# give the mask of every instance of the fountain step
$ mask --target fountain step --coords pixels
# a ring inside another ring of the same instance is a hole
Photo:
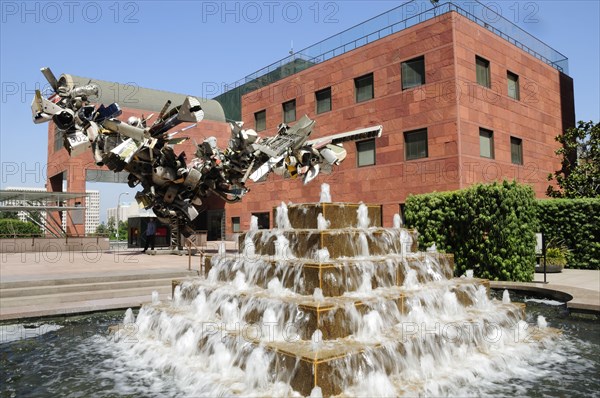
[[[478,340],[487,336],[487,329],[496,330],[500,326],[509,328],[522,318],[524,305],[495,303],[494,311],[484,311],[473,307],[468,309],[459,317],[455,317],[448,323],[425,324],[406,318],[401,322],[376,332],[331,340],[325,339],[314,341],[291,336],[276,338],[271,334],[264,334],[260,324],[255,324],[232,327],[204,321],[199,325],[193,315],[184,307],[170,307],[163,304],[148,306],[147,310],[160,319],[176,319],[186,330],[204,330],[198,342],[199,350],[212,350],[210,339],[221,341],[235,353],[251,352],[253,348],[262,347],[275,355],[270,364],[270,373],[290,384],[294,390],[307,397],[315,386],[321,387],[324,396],[336,395],[359,380],[353,378],[372,370],[381,371],[389,375],[401,371],[403,364],[397,360],[396,354],[418,356],[427,355],[422,350],[424,340],[428,347],[440,347],[446,345],[476,345]],[[545,330],[528,331],[525,338],[536,339],[544,337],[544,333],[555,332],[549,328]],[[246,366],[240,354],[240,367]],[[170,344],[170,337],[166,336],[165,344]],[[355,371],[363,368],[363,372]]]
[[[381,343],[370,343],[358,340],[353,337],[331,341],[326,341],[316,344],[311,341],[278,341],[263,343],[267,349],[276,353],[274,368],[291,375],[289,385],[303,396],[309,396],[313,388],[317,386],[321,388],[324,397],[338,395],[346,388],[360,381],[360,378],[370,371],[380,371],[388,375],[402,371],[402,366],[391,353],[414,353],[424,339],[436,340],[438,346],[450,344],[461,344],[463,340],[467,344],[476,344],[471,338],[473,331],[468,325],[458,337],[451,334],[456,324],[449,324],[447,329],[440,328],[439,333],[434,333],[430,326],[416,325],[424,329],[412,329],[416,324],[412,322],[407,326],[396,327],[391,333],[383,334],[380,338]],[[499,309],[508,316],[503,323],[505,327],[511,327],[513,321],[521,319],[524,315],[524,305],[503,304]],[[558,330],[551,328],[537,329],[527,332],[527,336],[522,336],[532,341],[559,334]],[[466,325],[470,323],[474,325],[481,320],[480,314],[475,314],[472,319],[466,319],[455,323]],[[481,329],[498,327],[497,323],[493,320],[485,322]]]
[[[2,297],[2,313],[6,309],[13,307],[32,306],[43,306],[52,304],[65,303],[86,302],[105,299],[143,296],[147,296],[147,301],[151,301],[151,293],[155,290],[161,294],[165,294],[169,293],[170,289],[169,283],[170,279],[156,280],[154,284],[149,285],[142,287],[132,287],[115,289],[99,290],[95,290],[87,289],[91,286],[83,285],[79,286],[79,290],[74,292],[64,293],[41,294],[37,295],[25,296]]]
[[[206,272],[213,272],[215,280],[224,281],[233,280],[238,272],[243,272],[248,284],[266,288],[269,281],[276,277],[282,282],[283,287],[302,295],[312,295],[316,288],[320,288],[325,297],[335,297],[364,288],[365,281],[372,290],[379,287],[400,286],[404,283],[407,271],[411,269],[415,271],[419,283],[424,283],[436,280],[436,276],[445,279],[451,278],[453,273],[454,259],[453,255],[438,253],[418,253],[404,256],[390,255],[383,257],[371,257],[367,260],[349,259],[339,259],[322,262],[317,262],[313,260],[301,259],[289,260],[283,268],[280,262],[267,257],[256,257],[256,261],[245,263],[240,255],[236,255],[208,257],[205,264]],[[431,273],[427,273],[427,267],[422,264],[429,260]]]
[[[288,210],[288,218],[293,229],[318,229],[317,221],[319,212],[330,223],[329,228],[336,229],[352,227],[356,227],[358,223],[357,211],[360,205],[351,203],[316,203],[312,204],[291,204],[287,206]],[[366,204],[369,221],[368,227],[382,227],[382,216],[381,205]],[[275,207],[273,210],[273,219],[276,220],[277,211]]]
[[[405,254],[417,251],[417,234],[416,230],[375,228],[365,229],[351,228],[353,229],[327,230],[316,230],[312,229],[296,230],[262,230],[249,232],[241,234],[239,238],[239,246],[244,254],[250,252],[245,246],[246,238],[251,239],[255,247],[252,254],[270,256],[282,260],[287,260],[295,258],[316,258],[318,250],[326,248],[331,259],[344,257],[348,258],[353,257],[363,258],[370,255],[379,256],[391,254]],[[285,249],[280,236],[284,237],[289,243],[289,253]]]
[[[7,288],[1,289],[1,296],[3,301],[9,298],[20,298],[42,296],[72,293],[91,292],[119,290],[142,288],[168,287],[173,277],[168,277],[170,278],[131,280],[124,281],[116,280],[101,282],[70,283],[66,284],[28,287]]]
[[[224,308],[213,303],[236,303],[226,307],[231,312],[232,308],[236,315],[233,323],[258,324],[262,323],[267,309],[276,309],[282,316],[277,321],[281,328],[290,328],[296,331],[301,339],[309,339],[318,328],[322,333],[323,339],[328,340],[346,337],[354,333],[360,328],[357,319],[372,311],[376,311],[380,314],[384,327],[391,327],[396,323],[416,305],[415,299],[424,300],[415,295],[422,290],[408,290],[398,287],[379,289],[376,297],[367,293],[317,300],[312,296],[290,295],[273,296],[269,290],[254,288],[246,290],[240,290],[230,285],[222,284],[220,286],[200,280],[182,284],[181,292],[184,306],[190,305],[202,291],[205,295],[207,302],[214,306],[215,318],[211,320],[217,324],[222,321]],[[485,296],[489,287],[489,280],[456,278],[449,281],[436,283],[432,282],[427,284],[430,295],[436,293],[441,297],[445,291],[455,293],[458,303],[465,307],[473,305],[476,301],[474,297],[479,286],[483,287]],[[181,283],[173,280],[173,287]],[[218,295],[211,298],[212,294]]]

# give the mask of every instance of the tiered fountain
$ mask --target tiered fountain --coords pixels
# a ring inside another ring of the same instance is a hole
[[[137,319],[135,341],[129,343],[132,355],[141,355],[159,371],[173,373],[186,393],[193,395],[306,395],[317,396],[346,395],[389,396],[427,394],[437,395],[461,393],[482,374],[507,374],[520,368],[515,364],[544,344],[554,334],[551,328],[529,327],[523,320],[523,307],[511,303],[507,294],[501,302],[488,299],[489,282],[471,277],[453,278],[453,256],[434,251],[415,252],[417,231],[401,228],[398,217],[394,218],[394,228],[381,228],[381,206],[358,204],[327,203],[326,191],[324,201],[316,204],[282,205],[276,209],[277,229],[258,230],[255,223],[239,239],[240,252],[236,254],[219,253],[206,261],[206,277],[174,282],[173,302],[164,304],[155,300],[142,308]]]

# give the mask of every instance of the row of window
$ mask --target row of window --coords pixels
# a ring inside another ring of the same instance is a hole
[[[428,143],[427,128],[413,131],[404,132],[405,152],[405,160],[413,160],[428,157]],[[357,153],[357,167],[375,165],[375,139],[361,141],[356,143]],[[494,150],[494,136],[493,131],[484,128],[480,128],[480,156],[491,159],[495,159]],[[510,136],[511,162],[518,165],[523,165],[523,160],[522,139]]]
[[[425,56],[420,56],[401,63],[401,69],[402,89],[405,90],[426,84],[425,61]],[[373,72],[354,79],[355,93],[355,102],[360,103],[374,98],[374,83]],[[480,56],[476,56],[475,60],[476,68],[476,80],[478,84],[490,88],[491,84],[490,62]],[[331,87],[328,87],[315,92],[316,113],[321,114],[332,110],[332,100]],[[519,75],[507,70],[508,96],[516,100],[520,100],[519,85]],[[282,103],[283,122],[288,123],[296,120],[296,99]],[[266,109],[255,113],[255,131],[261,131],[266,129]]]
[[[490,61],[487,60],[479,56],[476,56],[476,75],[477,83],[487,88],[491,88],[491,84]],[[507,71],[507,82],[508,96],[516,100],[520,100],[519,80],[519,76],[511,71]]]
[[[494,149],[494,136],[493,131],[482,128],[480,128],[480,156],[483,157],[493,159],[495,158]],[[510,136],[510,140],[511,158],[511,163],[518,165],[523,165],[523,158],[522,139],[515,137]]]
[[[363,102],[374,98],[373,72],[368,74],[354,79],[355,91],[355,99],[357,103]],[[316,113],[320,114],[328,112],[332,110],[332,95],[331,86],[315,92]],[[296,99],[282,103],[283,123],[289,123],[296,120]],[[258,132],[266,129],[266,109],[255,113],[255,130]]]

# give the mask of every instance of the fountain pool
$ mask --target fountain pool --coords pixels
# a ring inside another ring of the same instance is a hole
[[[402,228],[385,229],[379,225],[381,212],[376,206],[323,203],[311,205],[281,205],[277,228],[269,231],[253,229],[239,237],[239,254],[220,252],[207,261],[207,276],[175,282],[172,302],[151,301],[137,312],[104,313],[30,325],[3,325],[1,346],[3,396],[244,396],[443,396],[496,395],[536,396],[551,395],[590,395],[599,391],[600,326],[595,322],[564,317],[560,305],[503,293],[489,295],[489,281],[475,278],[469,273],[460,278],[452,278],[454,256],[431,250],[415,253],[416,232]],[[332,222],[327,229],[318,228],[317,219],[320,213]]]
[[[6,324],[0,325],[1,334],[0,353],[0,397],[62,396],[66,397],[83,396],[106,397],[118,395],[132,397],[167,396],[179,397],[194,396],[186,387],[186,375],[159,372],[151,366],[138,360],[108,333],[109,326],[123,321],[124,310],[71,317],[46,319],[26,324]],[[537,397],[542,396],[593,396],[600,391],[600,323],[596,320],[571,317],[566,314],[566,305],[548,305],[531,300],[538,299],[510,292],[512,301],[526,302],[527,321],[533,323],[540,314],[545,317],[550,326],[558,328],[562,334],[553,350],[530,359],[528,370],[519,377],[512,376],[495,381],[485,381],[484,375],[459,388],[468,395],[513,396]],[[493,291],[492,296],[501,301],[502,291]],[[203,377],[190,369],[189,379]],[[288,390],[280,388],[279,395],[294,394]],[[368,392],[368,383],[376,380],[367,380],[362,387]],[[277,387],[272,386],[270,392],[277,394]],[[214,391],[219,391],[219,385],[214,385]],[[47,325],[35,330],[36,325]],[[224,387],[220,391],[224,392],[229,390]]]

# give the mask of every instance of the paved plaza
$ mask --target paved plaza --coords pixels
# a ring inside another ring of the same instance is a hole
[[[171,280],[197,276],[201,273],[202,256],[174,255],[159,251],[157,255],[146,255],[135,249],[101,252],[1,253],[0,272],[0,320],[27,318],[52,315],[63,315],[85,312],[136,307],[151,300],[152,291],[157,291],[163,300],[171,297]],[[600,271],[564,269],[561,273],[547,274],[547,283],[543,283],[544,274],[536,273],[533,283],[491,282],[492,287],[527,291],[565,300],[571,297],[566,306],[571,310],[600,314]],[[235,242],[226,242],[226,251],[235,251]],[[216,252],[218,244],[207,247],[207,252]]]

